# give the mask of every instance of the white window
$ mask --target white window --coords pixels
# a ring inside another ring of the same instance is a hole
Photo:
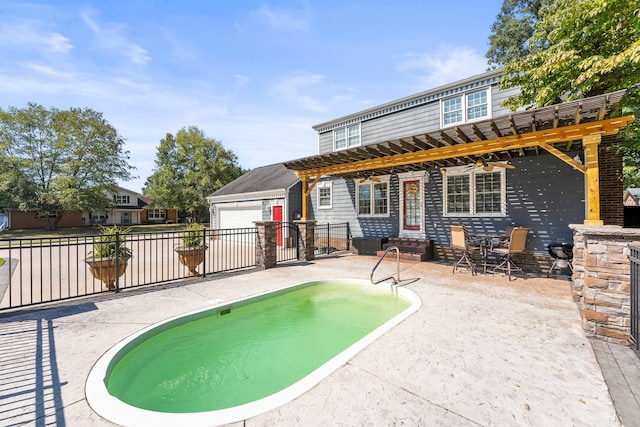
[[[388,182],[367,182],[358,184],[357,193],[357,216],[389,216],[389,193]]]
[[[148,209],[148,219],[151,220],[161,220],[165,219],[166,215],[166,211],[163,209]]]
[[[442,116],[442,127],[444,127],[458,123],[463,123],[489,117],[491,113],[490,108],[490,87],[479,91],[473,92],[442,100],[441,104]]]
[[[119,205],[125,204],[129,204],[130,202],[130,196],[128,195],[114,195],[114,202]]]
[[[332,183],[328,182],[322,182],[317,185],[318,209],[332,209]]]
[[[443,182],[443,207],[445,216],[506,216],[506,174],[504,169],[497,168],[490,173],[474,167],[470,170],[466,167],[447,169]]]
[[[349,148],[360,145],[360,124],[349,126],[344,128],[338,129],[334,131],[334,144],[335,150],[339,150]]]

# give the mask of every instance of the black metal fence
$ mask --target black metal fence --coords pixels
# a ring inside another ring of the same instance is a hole
[[[0,270],[0,310],[4,310],[100,293],[109,290],[117,291],[123,289],[178,280],[190,277],[256,267],[255,246],[257,232],[255,228],[202,230],[202,245],[199,251],[179,251],[189,231],[149,232],[118,234],[108,237],[96,235],[78,237],[0,240],[0,256],[6,263]],[[131,257],[110,262],[112,270],[108,270],[106,264],[95,264],[92,254],[97,244],[112,244],[116,246],[121,242],[130,250]],[[201,261],[193,266],[187,265],[198,261],[201,256]]]
[[[315,239],[316,253],[317,255],[328,254],[335,251],[342,250],[350,250],[351,234],[348,221],[347,223],[331,224],[315,224]]]
[[[630,253],[629,258],[630,262],[631,302],[631,336],[632,346],[639,358],[640,356],[640,247],[636,246],[630,246]]]
[[[299,229],[295,223],[282,222],[277,224],[276,229],[277,262],[281,262],[299,259],[298,245],[299,243]]]

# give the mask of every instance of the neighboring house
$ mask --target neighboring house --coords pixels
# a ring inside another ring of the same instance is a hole
[[[623,202],[624,206],[640,206],[640,188],[628,188],[625,192],[623,196]]]
[[[97,224],[106,225],[130,225],[178,222],[177,209],[159,209],[150,207],[152,200],[125,188],[118,187],[116,194],[112,195],[115,208],[102,211],[65,213],[60,220],[57,227],[62,228],[78,227]],[[46,218],[41,217],[35,210],[22,211],[14,209],[7,209],[5,213],[6,228],[19,229],[41,229],[46,227]]]
[[[573,237],[569,224],[622,224],[623,215],[620,205],[622,163],[620,153],[606,148],[615,142],[615,134],[632,119],[607,119],[607,115],[623,95],[623,91],[534,110],[522,110],[514,113],[501,106],[506,97],[516,94],[517,89],[499,90],[500,70],[495,70],[313,126],[318,134],[318,155],[283,163],[286,167],[297,172],[303,183],[303,218],[332,223],[349,221],[353,237],[412,237],[433,239],[437,245],[449,245],[450,235],[449,224],[465,224],[472,233],[502,233],[505,227],[516,225],[531,228],[527,248],[539,254],[545,254],[547,245],[558,240],[571,242]]]
[[[301,198],[301,186],[300,181],[293,172],[287,169],[281,164],[276,164],[253,169],[211,194],[207,199],[210,206],[210,228],[217,229],[255,227],[254,221],[262,221],[269,220],[289,222],[300,218],[302,205]]]
[[[118,186],[116,193],[111,196],[115,205],[114,208],[103,211],[94,211],[82,218],[84,222],[90,224],[119,225],[133,225],[159,223],[174,223],[178,221],[177,209],[161,209],[152,207],[152,200],[133,191]]]
[[[6,209],[7,221],[7,228],[16,230],[23,229],[45,229],[47,225],[47,218],[40,216],[36,210],[21,211],[17,209]],[[85,224],[85,219],[81,212],[71,212],[63,215],[60,219],[57,225],[58,228],[79,227]],[[53,218],[58,214],[52,214]]]

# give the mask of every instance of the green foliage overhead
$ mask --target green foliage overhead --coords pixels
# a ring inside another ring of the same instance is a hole
[[[529,42],[534,31],[534,25],[540,18],[540,13],[543,6],[551,2],[553,0],[504,0],[500,11],[491,27],[491,33],[489,37],[490,47],[485,56],[489,59],[489,65],[493,68],[507,64],[516,59],[527,57],[530,52]]]
[[[542,9],[542,19],[535,24],[535,31],[529,42],[530,54],[522,58],[517,58],[506,64],[504,77],[501,82],[501,88],[519,87],[522,93],[508,99],[504,104],[513,109],[530,105],[536,108],[551,104],[558,98],[569,100],[592,96],[621,89],[626,89],[640,81],[640,10],[637,0],[556,0]]]
[[[111,204],[107,192],[114,191],[117,180],[130,180],[132,168],[128,163],[128,152],[123,150],[124,140],[110,124],[103,118],[102,114],[87,108],[72,108],[68,110],[48,109],[31,102],[25,109],[11,107],[6,110],[0,109],[0,206],[25,210],[36,209],[41,216],[49,219],[48,229],[55,229],[60,218],[66,213],[78,211],[103,210]]]
[[[245,173],[237,163],[237,157],[233,152],[224,148],[221,142],[207,137],[195,125],[178,131],[175,137],[169,133],[160,142],[157,152],[157,156],[153,173],[147,180],[145,184],[144,193],[153,199],[153,205],[158,207],[179,209],[182,217],[187,217],[190,221],[201,222],[207,221],[209,210],[206,197],[218,189]]]
[[[628,90],[613,115],[623,116],[634,115],[637,119],[620,132],[622,143],[617,148],[624,153],[624,184],[626,188],[640,186],[639,160],[640,152],[640,97],[638,87],[640,80],[640,6],[636,0],[557,0],[546,2],[540,10],[528,46],[529,51],[519,58],[520,52],[515,49],[505,64],[501,88],[520,87],[520,95],[508,98],[504,104],[513,110],[524,106],[536,108],[556,103],[558,99],[567,100],[583,98],[624,89]],[[523,20],[523,25],[529,24],[532,20]]]

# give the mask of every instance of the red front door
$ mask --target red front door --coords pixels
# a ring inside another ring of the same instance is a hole
[[[404,199],[403,216],[404,214],[404,230],[420,230],[421,212],[421,205],[420,201],[421,197],[420,191],[420,181],[416,180],[411,181],[404,181],[403,185]]]
[[[281,223],[277,225],[277,231],[276,236],[277,242],[277,246],[283,246],[283,229],[282,225],[283,215],[283,206],[273,206],[272,211],[272,220]]]

